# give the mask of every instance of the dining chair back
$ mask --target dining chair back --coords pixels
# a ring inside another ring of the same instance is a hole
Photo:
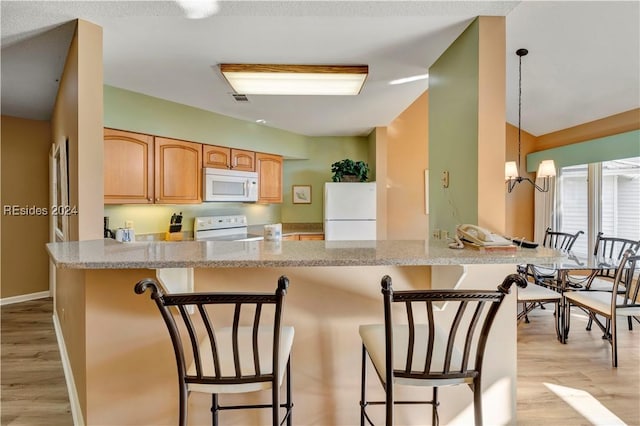
[[[581,307],[589,316],[589,322],[586,330],[590,330],[592,321],[604,332],[604,338],[608,340],[612,348],[612,367],[618,367],[617,328],[616,316],[625,316],[629,318],[640,316],[640,301],[638,301],[638,294],[640,287],[637,282],[638,268],[640,264],[640,256],[630,249],[625,251],[615,273],[613,287],[623,288],[623,292],[605,291],[575,291],[564,293],[569,307],[565,312],[565,321],[568,325],[570,319],[570,305]],[[603,318],[604,322],[600,320],[599,315]]]
[[[359,330],[362,341],[361,402],[361,425],[366,421],[373,424],[366,410],[369,405],[385,404],[386,426],[394,425],[394,404],[432,404],[432,424],[439,424],[437,387],[462,384],[467,384],[473,391],[475,425],[482,425],[481,385],[483,358],[490,330],[505,295],[509,293],[511,285],[526,286],[526,279],[516,274],[510,274],[498,287],[497,291],[481,290],[437,290],[393,291],[391,278],[385,275],[381,281],[384,311],[384,324],[361,325]],[[413,386],[427,386],[433,388],[433,399],[429,401],[396,401],[394,397],[395,384]],[[385,401],[368,401],[366,394],[366,362],[367,354],[375,369],[386,394]],[[407,321],[399,324],[394,320],[392,305],[403,305]],[[423,310],[422,314],[418,316],[418,310]]]
[[[149,289],[167,327],[173,347],[178,372],[179,394],[179,425],[186,426],[188,398],[189,392],[204,392],[212,395],[212,422],[214,426],[218,424],[218,410],[256,408],[271,408],[273,426],[280,425],[280,408],[284,406],[287,425],[291,425],[291,410],[290,355],[295,329],[281,324],[284,301],[289,284],[287,277],[281,275],[275,293],[197,293],[165,294],[155,279],[143,279],[136,284],[134,290],[139,295]],[[251,392],[271,388],[271,403],[223,406],[218,403],[218,394]],[[280,388],[286,370],[286,403],[280,404]]]
[[[518,321],[524,317],[525,323],[530,323],[528,315],[531,311],[537,307],[545,309],[544,304],[549,303],[554,303],[556,316],[558,315],[559,307],[562,297],[560,285],[556,270],[530,264],[518,266],[518,273],[533,280],[532,284],[523,289],[518,289],[517,301],[522,307],[517,316]],[[546,229],[542,245],[547,248],[551,248],[567,252],[571,250],[578,237],[585,233],[580,230],[575,233],[571,233],[558,231],[553,231],[550,227]],[[556,317],[556,330],[558,339],[561,339],[560,332],[560,326]]]
[[[564,251],[570,251],[579,236],[585,232],[580,230],[575,233],[570,233],[557,231],[553,231],[550,227],[546,229],[545,234],[543,241],[543,246],[545,247],[552,248]]]
[[[605,261],[611,261],[612,265],[617,265],[621,260],[625,252],[629,250],[636,252],[640,249],[640,240],[635,240],[618,237],[605,237],[603,233],[599,232],[597,236],[594,251],[594,256],[601,258]],[[616,274],[616,267],[609,269],[601,269],[595,274],[594,274],[585,287],[587,290],[606,291],[613,291],[613,287],[612,282]]]

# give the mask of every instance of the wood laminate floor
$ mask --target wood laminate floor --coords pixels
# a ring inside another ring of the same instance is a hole
[[[618,368],[611,368],[611,345],[602,336],[600,329],[594,325],[591,331],[586,331],[586,316],[577,308],[572,308],[571,327],[567,344],[563,345],[556,340],[553,319],[553,306],[544,310],[536,309],[529,315],[530,323],[520,322],[518,326],[518,363],[517,414],[518,424],[523,426],[544,425],[550,426],[561,425],[599,425],[610,426],[624,424],[631,426],[640,426],[640,324],[634,322],[634,331],[628,331],[626,319],[618,319]]]
[[[52,299],[40,299],[38,300],[3,306],[0,310],[0,338],[1,368],[0,425],[41,425],[60,426],[73,425],[67,389],[52,320]]]
[[[619,333],[619,368],[613,369],[610,365],[610,347],[596,327],[590,332],[585,330],[586,319],[575,309],[568,344],[562,345],[555,338],[552,309],[537,310],[530,314],[531,324],[521,322],[518,327],[518,368],[517,421],[519,425],[600,425],[607,426],[621,424],[640,426],[640,324],[632,332],[623,327]],[[52,323],[52,302],[50,298],[1,307],[0,311],[1,319],[1,425],[39,425],[62,426],[73,425],[61,363]]]

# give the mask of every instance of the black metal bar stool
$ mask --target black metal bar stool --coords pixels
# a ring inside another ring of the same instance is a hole
[[[188,396],[190,392],[212,393],[212,425],[218,425],[218,411],[223,410],[254,408],[272,408],[272,425],[280,425],[280,407],[286,408],[282,423],[286,420],[288,426],[292,424],[292,411],[290,365],[290,356],[294,335],[294,327],[281,325],[282,310],[289,282],[286,277],[280,276],[275,293],[199,293],[163,294],[160,284],[152,279],[143,279],[135,285],[135,293],[142,294],[150,287],[152,299],[156,302],[171,337],[177,364],[179,387],[179,425],[186,426]],[[221,406],[218,402],[218,394],[254,392],[271,388],[272,400],[271,404]],[[214,323],[214,318],[223,305],[231,306],[233,313],[230,326]],[[280,388],[286,371],[286,402],[280,404]],[[264,311],[272,312],[273,321],[265,325],[261,324]],[[245,317],[247,311],[251,325],[241,325],[241,319]],[[178,316],[173,314],[171,307],[177,308]],[[182,321],[175,320],[179,316]]]
[[[359,330],[362,341],[361,425],[373,423],[366,411],[367,405],[384,404],[386,409],[386,426],[394,425],[394,404],[432,404],[432,424],[438,424],[438,386],[467,384],[473,392],[475,425],[482,425],[481,382],[483,358],[487,340],[493,321],[504,298],[513,283],[526,288],[526,279],[516,274],[511,274],[506,277],[496,291],[476,290],[441,290],[393,291],[391,277],[383,276],[382,284],[385,324],[362,325]],[[433,387],[433,399],[429,401],[396,401],[393,396],[396,383],[400,385]],[[386,395],[385,401],[368,401],[366,395],[366,363],[367,355],[372,362]],[[407,324],[397,324],[393,322],[392,303],[405,304]],[[440,303],[447,303],[447,309],[453,309],[454,315],[449,317],[434,312]],[[426,322],[418,323],[413,313],[421,307],[426,311]]]

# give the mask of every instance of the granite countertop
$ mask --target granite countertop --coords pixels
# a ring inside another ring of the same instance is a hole
[[[198,268],[219,267],[275,267],[405,265],[507,264],[534,263],[542,264],[560,260],[564,257],[561,252],[545,248],[529,249],[519,248],[515,251],[485,252],[469,249],[459,250],[449,249],[444,241],[401,240],[357,241],[283,241],[279,242],[257,241],[240,242],[218,241],[195,241],[173,242],[153,241],[121,243],[111,239],[55,243],[48,243],[46,247],[54,264],[60,268],[83,269],[106,269],[167,268],[190,267]]]

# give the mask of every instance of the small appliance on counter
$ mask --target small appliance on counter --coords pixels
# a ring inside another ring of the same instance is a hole
[[[248,228],[246,216],[242,215],[230,215],[226,216],[218,216],[196,217],[194,220],[194,240],[199,241],[207,240],[230,241],[256,241],[264,239],[262,235],[252,234],[248,233]]]
[[[119,228],[116,230],[115,237],[116,241],[121,242],[135,242],[135,234],[133,229],[131,228]]]
[[[282,224],[278,223],[279,224],[272,224],[264,225],[264,241],[282,241]]]

